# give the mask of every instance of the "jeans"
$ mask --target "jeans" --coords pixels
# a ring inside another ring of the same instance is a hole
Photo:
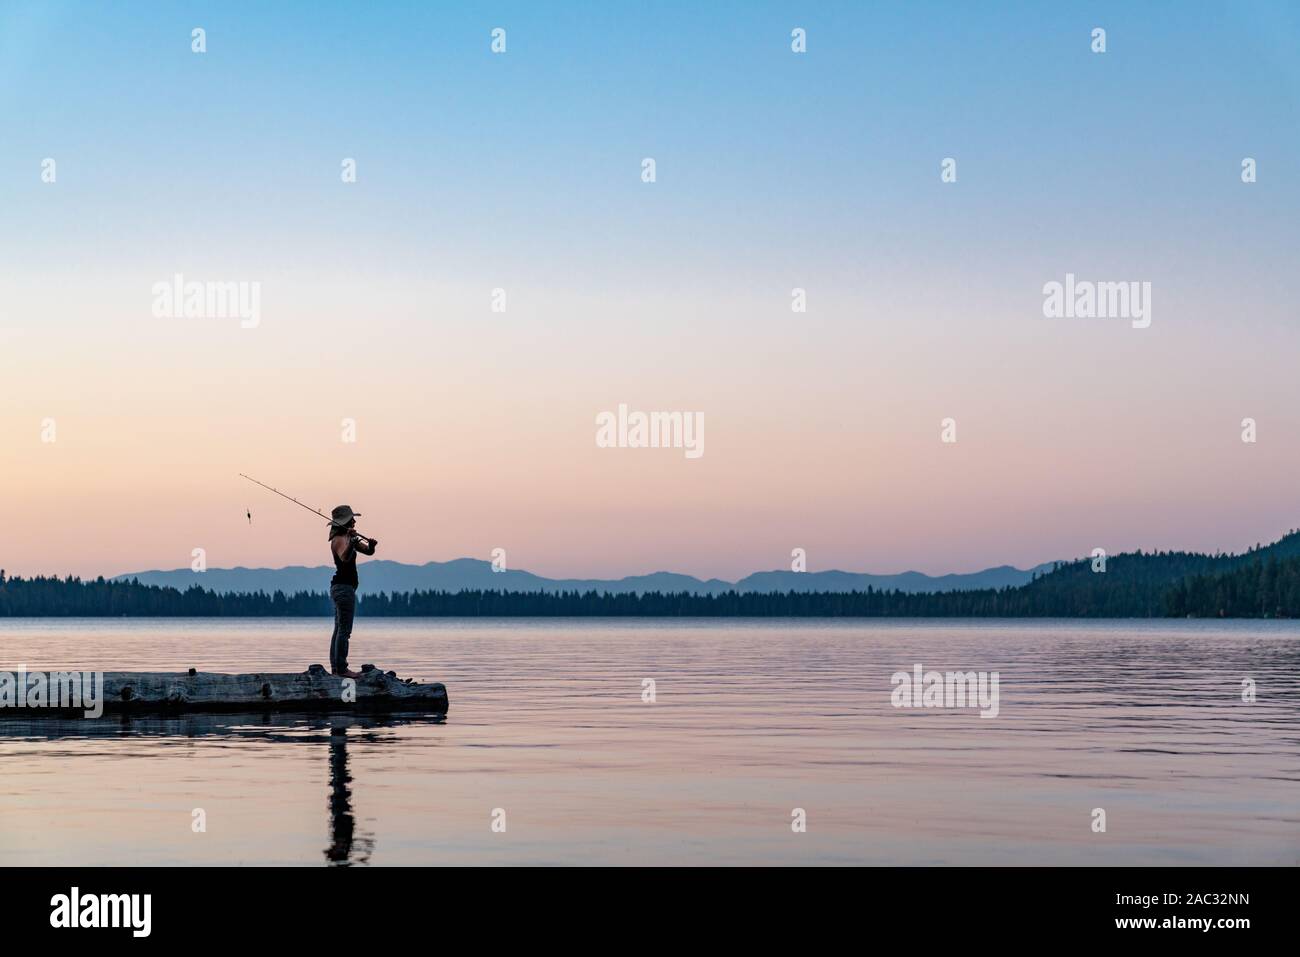
[[[336,674],[347,669],[347,661],[350,638],[356,606],[356,591],[353,587],[343,584],[335,584],[330,587],[330,596],[334,604],[335,612],[335,622],[330,647],[330,671]]]

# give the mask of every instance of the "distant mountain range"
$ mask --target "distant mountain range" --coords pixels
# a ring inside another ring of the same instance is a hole
[[[971,574],[933,577],[913,572],[896,575],[773,572],[757,573],[733,583],[665,573],[616,580],[548,579],[522,571],[494,573],[487,562],[466,559],[417,566],[385,561],[367,563],[360,614],[381,617],[666,617],[1225,618],[1300,618],[1300,532],[1293,529],[1276,542],[1240,553],[1136,552],[1073,560],[1024,571],[1003,566]],[[331,569],[297,567],[277,569],[213,569],[201,574],[186,570],[142,572],[112,580],[49,576],[7,578],[0,569],[0,617],[241,616],[322,617],[333,611],[324,589]]]
[[[468,558],[416,565],[384,560],[364,561],[359,566],[362,593],[403,592],[418,590],[459,591],[473,589],[524,592],[594,591],[611,594],[658,592],[720,594],[731,590],[742,592],[838,592],[865,591],[867,587],[915,593],[998,588],[1021,585],[1052,569],[1053,562],[1024,570],[1005,565],[971,573],[934,576],[912,571],[887,576],[834,570],[815,572],[772,571],[755,573],[734,582],[663,572],[613,579],[551,579],[520,570],[493,571],[490,562]],[[286,594],[327,591],[333,569],[329,566],[290,566],[282,568],[211,568],[201,573],[186,569],[142,571],[116,576],[113,581],[138,580],[143,584],[175,587],[182,590],[196,584],[221,594],[282,591]]]

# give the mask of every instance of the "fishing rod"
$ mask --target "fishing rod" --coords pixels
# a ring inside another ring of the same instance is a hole
[[[280,496],[289,500],[333,524],[332,518],[318,510],[309,506],[295,498],[284,493],[243,473],[239,473],[240,476]],[[362,535],[353,529],[353,534],[364,542],[369,543],[372,541],[369,537]]]

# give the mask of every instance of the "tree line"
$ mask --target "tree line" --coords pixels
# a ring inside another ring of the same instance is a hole
[[[922,593],[873,589],[839,592],[611,593],[595,591],[523,592],[488,590],[424,590],[359,595],[359,615],[382,617],[1142,617],[1300,617],[1300,535],[1293,533],[1275,544],[1239,555],[1209,555],[1183,552],[1133,553],[1114,556],[1099,573],[1095,560],[1062,563],[1025,585],[993,589]],[[316,617],[332,615],[332,604],[324,592],[219,594],[195,584],[184,590],[126,580],[45,577],[9,578],[0,570],[0,617]]]

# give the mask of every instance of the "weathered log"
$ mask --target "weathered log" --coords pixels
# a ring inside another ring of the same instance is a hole
[[[448,712],[448,696],[444,685],[438,682],[418,683],[366,665],[355,682],[331,675],[318,663],[302,673],[277,673],[230,674],[197,672],[104,672],[102,698],[105,714],[229,713],[236,712],[340,712],[345,713]],[[0,707],[0,721],[7,717],[35,719],[43,717],[82,715],[84,708],[30,707]]]

